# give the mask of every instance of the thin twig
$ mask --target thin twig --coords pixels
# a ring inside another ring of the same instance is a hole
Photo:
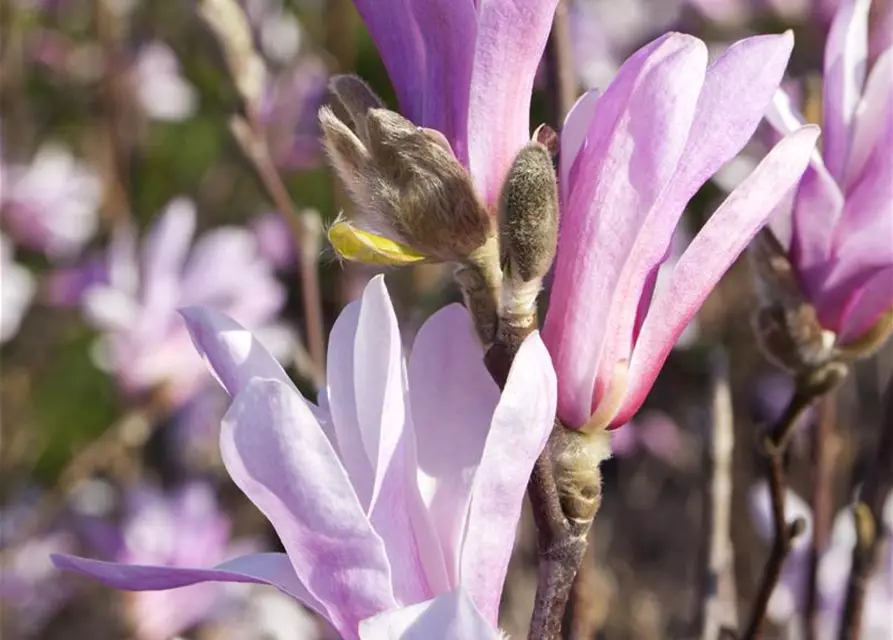
[[[893,377],[887,385],[886,409],[881,427],[882,431],[876,457],[868,473],[860,493],[859,501],[854,507],[857,541],[852,554],[852,563],[839,640],[859,640],[861,632],[861,621],[865,598],[866,588],[872,572],[877,563],[883,540],[883,532],[878,530],[883,526],[883,509],[887,497],[893,489]]]
[[[785,514],[785,497],[787,486],[784,468],[784,455],[795,425],[803,411],[827,389],[823,387],[819,393],[815,387],[804,383],[801,378],[796,385],[795,392],[782,416],[770,430],[764,443],[765,453],[769,458],[768,477],[773,518],[774,536],[773,544],[745,630],[741,636],[742,640],[752,640],[762,637],[762,630],[771,596],[779,580],[784,563],[791,549],[793,540],[803,529],[806,523],[800,518],[788,523]]]
[[[258,116],[249,114],[248,118],[235,117],[232,122],[233,134],[246,156],[251,162],[275,206],[284,216],[294,236],[298,249],[300,263],[299,270],[307,348],[317,373],[316,385],[321,385],[325,370],[325,344],[323,310],[319,282],[319,232],[308,225],[297,209],[272,159],[263,128]]]
[[[832,515],[831,493],[833,477],[833,458],[834,452],[831,440],[834,436],[834,427],[836,408],[836,394],[832,389],[818,403],[818,418],[811,432],[811,450],[813,477],[812,511],[813,515],[812,533],[807,580],[807,591],[805,609],[806,639],[812,640],[818,637],[820,623],[818,619],[819,605],[819,594],[818,573],[820,560],[826,550],[829,539]]]
[[[711,408],[709,414],[708,443],[704,446],[705,480],[704,531],[709,532],[705,552],[701,588],[699,629],[703,640],[714,640],[721,637],[724,629],[737,627],[736,593],[731,538],[732,471],[734,440],[733,412],[727,358],[723,352],[717,351],[711,359]]]
[[[548,71],[547,78],[547,94],[551,99],[551,107],[553,122],[560,126],[565,117],[572,107],[577,97],[577,86],[576,75],[573,63],[573,50],[569,14],[567,3],[562,1],[558,3],[554,16],[552,29],[546,46],[545,57]]]

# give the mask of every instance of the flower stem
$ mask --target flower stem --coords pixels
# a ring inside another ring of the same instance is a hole
[[[860,500],[854,507],[857,540],[852,553],[852,562],[839,638],[843,640],[857,640],[861,633],[861,621],[868,581],[877,563],[883,540],[879,533],[883,523],[884,504],[893,487],[893,377],[887,385],[886,409],[881,427],[882,431],[876,457],[868,473],[860,495]]]
[[[559,125],[572,107],[577,97],[577,87],[576,74],[573,63],[573,51],[570,24],[569,10],[566,2],[558,2],[554,16],[552,29],[546,46],[545,57],[547,68],[547,94],[550,98],[550,117]]]

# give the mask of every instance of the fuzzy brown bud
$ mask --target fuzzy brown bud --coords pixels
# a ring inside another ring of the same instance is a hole
[[[327,108],[320,110],[320,121],[329,158],[357,209],[351,222],[358,226],[398,241],[433,259],[463,262],[493,236],[490,219],[474,188],[471,178],[452,153],[444,137],[438,132],[418,127],[395,112],[380,108],[370,109],[365,116],[366,140],[362,140]]]
[[[366,124],[367,113],[372,109],[383,108],[384,104],[381,100],[364,81],[354,75],[335,75],[329,81],[328,87],[331,94],[335,97],[351,120],[357,135],[364,144],[368,144],[368,134]]]
[[[610,433],[603,429],[592,431],[583,431],[563,428],[554,445],[553,458],[554,474],[563,511],[570,521],[584,525],[592,520],[600,505],[602,492],[601,487],[602,482],[600,464],[611,456]]]
[[[764,353],[771,361],[793,373],[799,373],[820,368],[835,359],[835,335],[820,325],[815,308],[808,302],[784,249],[778,240],[769,229],[764,229],[755,238],[748,249],[761,303],[753,319],[754,329],[759,343]]]

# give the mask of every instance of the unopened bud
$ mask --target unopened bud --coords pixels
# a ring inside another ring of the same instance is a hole
[[[756,280],[760,306],[753,318],[754,330],[759,344],[766,356],[777,365],[793,373],[816,369],[833,360],[835,356],[835,334],[823,328],[819,322],[815,308],[806,299],[792,266],[783,247],[769,229],[764,229],[754,239],[749,248],[749,255]]]
[[[463,262],[493,236],[490,218],[477,196],[470,177],[451,152],[445,138],[437,132],[418,127],[398,114],[382,108],[370,109],[366,115],[366,140],[362,140],[327,108],[320,110],[320,120],[329,157],[356,208],[348,217],[353,225],[407,246],[433,260]]]
[[[252,34],[246,15],[236,0],[200,0],[198,11],[200,16],[215,35],[220,44],[237,89],[247,103],[255,105],[259,103],[266,78],[266,67],[254,46]]]
[[[600,464],[611,456],[610,433],[604,429],[587,432],[563,428],[554,443],[552,453],[555,478],[562,510],[571,522],[581,525],[587,525],[592,520],[600,505],[602,493],[601,488],[602,482]]]
[[[364,81],[354,75],[338,75],[331,78],[329,82],[329,90],[342,106],[352,122],[357,135],[364,143],[368,143],[368,134],[366,124],[367,113],[372,109],[383,108],[384,104],[380,99]]]

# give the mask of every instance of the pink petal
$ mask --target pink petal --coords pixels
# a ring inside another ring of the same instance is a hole
[[[238,394],[223,421],[220,438],[222,459],[233,480],[271,522],[288,554],[298,578],[329,612],[331,622],[342,635],[354,638],[360,620],[397,606],[391,587],[390,567],[381,538],[374,531],[362,508],[346,473],[325,435],[302,399],[289,385],[277,380],[255,379]]]
[[[195,348],[206,362],[211,372],[231,397],[235,396],[255,378],[263,378],[279,380],[297,391],[292,382],[276,359],[263,347],[253,334],[238,323],[222,313],[207,307],[193,306],[178,310],[185,321]]]
[[[606,390],[614,373],[614,363],[628,359],[637,322],[641,322],[650,300],[656,270],[668,254],[675,229],[687,202],[710,177],[740,151],[753,134],[782,78],[793,44],[792,33],[777,36],[760,36],[740,41],[728,48],[708,69],[682,155],[675,173],[645,218],[628,256],[618,256],[623,266],[611,305],[607,335],[615,337],[608,340],[600,366],[596,390]],[[597,407],[600,396],[593,397],[593,412]]]
[[[850,186],[856,181],[863,171],[869,158],[881,144],[881,139],[876,135],[893,116],[893,49],[888,49],[878,58],[867,79],[864,92],[855,113],[853,125],[853,133],[846,171],[846,187]],[[893,3],[889,3],[891,8],[889,12],[893,16]],[[885,151],[890,152],[889,146]]]
[[[863,88],[866,72],[868,41],[868,21],[870,0],[842,0],[829,31],[825,52],[823,98],[823,156],[830,172],[838,182],[842,182],[847,161],[853,117]]]
[[[516,356],[501,398],[495,410],[479,468],[475,474],[472,497],[461,560],[461,584],[469,593],[482,614],[495,626],[504,582],[527,484],[535,461],[545,445],[554,423],[556,404],[556,379],[549,354],[536,331],[525,340]]]
[[[384,542],[392,570],[392,582],[398,602],[407,604],[426,600],[433,595],[428,584],[415,534],[412,503],[423,509],[415,474],[415,465],[409,466],[409,453],[413,446],[411,424],[404,398],[404,375],[401,339],[396,317],[382,275],[374,277],[366,287],[361,300],[354,347],[354,382],[356,404],[362,439],[374,468],[374,482],[369,511],[373,526]]]
[[[807,165],[819,133],[816,126],[806,126],[779,142],[749,176],[729,196],[708,221],[680,259],[665,290],[656,298],[647,315],[633,353],[630,369],[630,384],[622,409],[612,424],[619,425],[629,420],[642,404],[673,345],[719,279],[766,221],[773,208],[797,182]]]
[[[360,314],[360,301],[355,301],[344,308],[337,318],[329,336],[327,360],[327,396],[332,418],[333,430],[341,460],[350,477],[363,509],[368,513],[373,489],[374,477],[372,464],[366,450],[358,418],[354,374],[354,356],[357,326]]]
[[[450,588],[458,587],[460,550],[464,533],[474,474],[480,462],[491,420],[499,399],[499,390],[482,363],[482,350],[467,312],[461,305],[454,304],[443,308],[426,321],[416,337],[409,363],[410,396],[418,455],[419,484],[441,544]]]
[[[501,636],[476,608],[472,600],[464,590],[458,589],[431,600],[408,607],[385,612],[361,622],[359,631],[361,640],[500,640]]]
[[[797,268],[808,289],[812,289],[831,256],[834,230],[841,218],[844,207],[844,196],[834,179],[822,164],[811,162],[803,176],[797,189],[793,207],[792,218],[791,259]]]
[[[597,90],[590,90],[578,99],[566,116],[560,135],[560,175],[559,184],[562,204],[569,202],[572,169],[586,140],[586,136],[596,112],[597,105],[601,92]]]
[[[881,315],[893,308],[893,263],[890,266],[875,273],[861,290],[857,292],[847,308],[842,319],[838,340],[843,344],[854,341],[863,335],[877,323]]]
[[[152,591],[173,589],[206,582],[254,583],[271,585],[327,618],[325,607],[311,595],[297,577],[287,555],[283,553],[259,553],[239,557],[221,564],[211,569],[197,569],[178,567],[117,564],[62,554],[54,554],[50,557],[57,568],[77,572],[95,579],[111,588],[140,591]]]
[[[153,225],[143,245],[142,260],[142,296],[146,307],[152,309],[170,309],[176,306],[181,276],[195,229],[196,219],[195,204],[184,198],[178,198],[170,202],[159,218]]]
[[[418,26],[412,18],[414,0],[355,0],[354,4],[368,30],[383,61],[399,101],[402,113],[412,121],[419,123],[423,115],[425,76],[424,70],[425,58],[425,43]]]
[[[534,79],[551,27],[557,0],[539,0],[535,2],[520,2],[516,0],[484,0],[477,3],[477,31],[468,110],[469,168],[479,190],[488,204],[495,204],[506,173],[516,154],[530,137],[529,117],[530,101]]]
[[[592,300],[604,304],[614,296],[623,263],[640,233],[642,221],[675,170],[686,141],[706,66],[706,47],[699,39],[672,33],[640,50],[625,63],[598,103],[598,108],[576,162],[574,181],[561,224],[552,296],[543,335],[551,350],[560,381],[559,397],[560,415],[570,425],[579,426],[589,418],[596,376],[607,337],[608,313],[592,313]]]

